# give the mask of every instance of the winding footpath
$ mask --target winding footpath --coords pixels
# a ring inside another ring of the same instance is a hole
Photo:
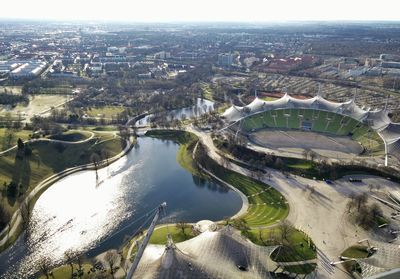
[[[44,180],[35,187],[28,195],[25,199],[23,203],[29,205],[32,200],[42,191],[43,191],[57,181],[71,174],[78,172],[78,171],[94,169],[95,167],[93,163],[83,165],[70,168],[63,171],[52,175]],[[15,211],[9,223],[0,233],[0,248],[7,244],[7,242],[13,235],[18,233],[20,228],[23,224],[23,219],[21,213],[21,207]],[[98,167],[103,167],[116,161],[127,154],[131,150],[133,146],[131,139],[127,139],[125,148],[118,154],[111,158],[99,162]],[[92,132],[92,136],[90,138],[77,142],[64,142],[67,143],[83,143],[93,138],[94,134]],[[60,142],[59,140],[53,140],[49,139],[49,141]]]
[[[51,142],[67,144],[79,144],[84,143],[89,141],[95,137],[95,133],[89,131],[87,132],[91,134],[89,137],[79,141],[68,141],[60,140],[45,138],[34,139],[26,140],[25,139],[24,144],[28,143],[41,142]],[[1,156],[17,148],[17,145],[15,145],[3,151],[0,151],[0,156]]]

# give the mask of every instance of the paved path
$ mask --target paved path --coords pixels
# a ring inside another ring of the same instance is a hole
[[[58,173],[51,176],[47,178],[37,185],[27,196],[24,201],[25,204],[29,204],[29,203],[39,192],[48,187],[60,179],[73,173],[84,170],[92,169],[95,165],[92,163],[88,164],[70,168]],[[19,227],[22,223],[22,219],[20,207],[14,213],[7,227],[3,229],[0,233],[0,248],[7,242],[9,238],[17,232]],[[111,158],[103,161],[99,163],[99,167],[105,166],[117,160],[125,155],[132,148],[131,141],[127,140],[127,144],[123,151]]]
[[[53,139],[45,138],[33,139],[25,140],[24,143],[31,143],[43,141],[46,142],[56,142],[66,144],[79,144],[84,143],[92,139],[95,135],[93,132],[89,131],[84,131],[91,134],[90,137],[87,138],[79,141],[66,141]],[[6,150],[2,151],[0,151],[0,156],[5,154],[17,148],[17,144]]]
[[[361,176],[364,182],[357,185],[351,183],[345,178],[336,181],[332,186],[322,181],[316,181],[297,176],[292,175],[288,178],[278,171],[273,169],[265,168],[271,175],[271,180],[264,176],[262,181],[270,185],[282,193],[289,202],[290,210],[287,219],[297,228],[308,234],[313,240],[317,247],[318,265],[316,272],[316,278],[351,278],[347,272],[339,266],[334,267],[330,265],[330,262],[338,260],[338,256],[349,246],[354,244],[361,239],[373,237],[364,231],[348,221],[346,214],[346,207],[349,197],[353,193],[369,193],[368,184],[382,185],[382,191],[386,191],[398,189],[399,185],[385,179],[371,176]],[[201,142],[207,146],[210,157],[221,164],[222,159],[214,145],[210,135],[192,127],[188,127],[187,130],[195,134],[200,138]],[[227,166],[232,170],[251,177],[251,171],[232,163]],[[311,194],[311,187],[315,188],[315,193]]]

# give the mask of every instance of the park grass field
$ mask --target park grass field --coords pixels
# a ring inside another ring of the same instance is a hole
[[[235,172],[227,169],[221,166],[207,156],[204,166],[215,175],[222,180],[236,188],[248,197],[249,208],[245,215],[241,217],[246,221],[248,226],[253,227],[259,227],[271,225],[285,219],[287,217],[289,210],[289,206],[283,195],[270,186],[259,181]]]
[[[29,104],[26,105],[20,104],[10,110],[5,111],[5,110],[1,111],[0,109],[0,114],[4,114],[8,112],[12,115],[16,115],[21,114],[22,117],[32,118],[34,115],[38,115],[54,107],[67,101],[69,96],[62,94],[42,94],[40,95],[29,95]]]
[[[225,169],[218,173],[212,172],[215,174],[221,179],[235,187],[248,197],[249,204],[249,208],[245,215],[242,218],[246,221],[248,226],[252,227],[267,226],[278,222],[285,219],[288,214],[289,208],[284,197],[279,192],[267,185],[245,176]]]
[[[71,273],[71,269],[70,265],[63,265],[61,266],[56,268],[52,270],[52,275],[48,277],[50,278],[57,279],[63,279],[72,278]],[[79,278],[84,279],[88,279],[95,278],[90,270],[92,268],[92,264],[85,263],[83,265],[82,263],[83,275]],[[73,272],[77,272],[78,268],[78,265],[74,263],[73,268]],[[46,279],[46,275],[42,275],[38,278],[41,279]],[[98,274],[101,271],[97,271]],[[74,277],[77,278],[79,277]]]
[[[213,90],[211,89],[209,84],[204,84],[201,86],[202,92],[203,90],[203,95],[205,99],[212,100],[212,101],[214,100],[213,95]]]
[[[105,126],[89,127],[84,127],[88,130],[97,131],[118,131],[118,127],[117,126],[107,125],[109,126]]]
[[[85,112],[88,116],[93,117],[101,117],[110,118],[115,117],[118,115],[116,114],[122,113],[125,109],[124,107],[118,106],[103,106],[101,107],[90,107],[85,110]]]
[[[94,153],[98,154],[100,158],[110,158],[120,153],[125,146],[125,142],[122,142],[120,138],[114,138],[107,134],[99,134],[93,138],[83,143],[75,144],[68,144],[45,141],[41,141],[30,143],[29,146],[32,150],[32,154],[28,156],[24,156],[22,160],[16,160],[17,149],[10,151],[0,157],[0,186],[2,198],[7,195],[5,185],[13,181],[17,184],[20,184],[24,192],[28,193],[45,178],[71,167],[87,164],[92,162],[91,158]],[[15,199],[9,198],[7,203],[7,199],[3,199],[2,206],[11,214],[18,208],[19,204]]]
[[[87,139],[91,136],[91,133],[85,131],[75,130],[70,130],[61,134],[50,136],[49,139],[62,140],[62,141],[73,142],[81,141]]]
[[[176,227],[173,223],[171,225],[160,227],[155,229],[151,237],[149,242],[152,244],[156,244],[165,245],[167,242],[167,237],[168,233],[170,234],[174,243],[178,243],[192,238],[196,236],[194,234],[192,231],[191,225],[187,225],[184,230],[186,234],[183,234],[181,229]]]
[[[284,270],[288,272],[299,274],[308,274],[314,271],[317,265],[316,263],[311,263],[311,264],[293,265],[288,266],[284,266]]]
[[[283,242],[283,247],[276,249],[271,255],[271,259],[277,262],[290,262],[307,260],[311,260],[317,258],[316,252],[313,248],[314,245],[312,241],[307,235],[300,231],[292,227],[288,231],[286,239],[282,239],[282,235],[280,226],[276,226],[271,228],[257,229],[253,229],[249,231],[249,238],[254,244],[265,246],[278,245]]]
[[[243,217],[249,225],[253,227],[270,225],[286,218],[289,210],[289,207],[284,197],[278,191],[267,185],[256,180],[226,169],[222,167],[210,159],[209,161],[212,167],[208,168],[214,174],[221,179],[235,187],[247,196],[249,201],[249,210]],[[147,132],[147,136],[169,139],[181,144],[181,148],[178,152],[177,157],[178,162],[186,169],[196,175],[202,175],[197,169],[192,159],[190,146],[197,141],[197,137],[190,133],[182,131],[164,130],[154,130]]]
[[[5,150],[13,146],[17,143],[18,138],[20,138],[23,140],[28,140],[32,132],[31,130],[17,129],[19,130],[14,129],[2,128],[0,128],[0,151]],[[8,132],[12,132],[9,135]],[[8,134],[9,138],[6,138]]]
[[[359,245],[353,245],[355,246],[351,246],[344,251],[343,251],[341,255],[345,257],[354,258],[367,258],[368,256],[367,246]]]

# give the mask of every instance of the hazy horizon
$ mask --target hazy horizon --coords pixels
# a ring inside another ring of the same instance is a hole
[[[397,11],[395,0],[383,0],[371,3],[357,0],[353,1],[339,0],[328,3],[316,0],[290,1],[292,0],[271,1],[249,0],[237,3],[225,0],[215,1],[210,0],[192,1],[172,0],[168,1],[156,0],[149,2],[122,0],[115,0],[106,4],[95,0],[81,1],[76,0],[64,1],[38,0],[34,1],[26,0],[21,0],[17,3],[9,2],[3,3],[0,12],[0,20],[7,20],[82,21],[122,22],[139,23],[168,23],[191,22],[201,23],[206,22],[268,23],[274,23],[318,21],[400,21],[400,15]]]

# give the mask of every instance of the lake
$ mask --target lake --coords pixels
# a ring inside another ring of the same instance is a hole
[[[73,174],[57,182],[42,194],[35,205],[33,210],[28,233],[21,236],[14,245],[0,255],[0,278],[30,278],[37,271],[33,267],[41,257],[48,257],[55,263],[60,263],[63,259],[65,251],[69,249],[82,252],[92,256],[111,248],[118,248],[150,217],[146,214],[163,202],[167,202],[166,216],[160,221],[164,223],[178,221],[195,222],[205,219],[216,221],[235,214],[242,207],[242,201],[236,193],[228,188],[193,176],[176,162],[176,154],[180,145],[170,141],[144,137],[138,139],[138,145],[126,156],[106,168],[99,170],[99,178],[96,183],[95,171],[84,171]]]

